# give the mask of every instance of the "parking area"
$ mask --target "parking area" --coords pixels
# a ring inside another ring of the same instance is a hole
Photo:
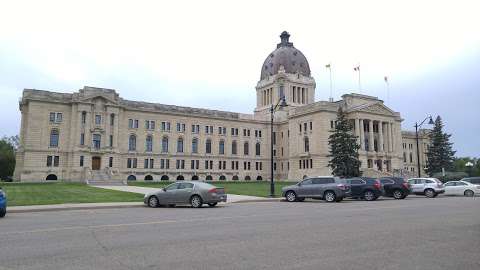
[[[310,200],[303,202],[266,202],[220,205],[214,208],[193,209],[188,207],[166,208],[135,208],[26,213],[12,213],[0,221],[0,238],[2,243],[0,254],[0,268],[11,269],[360,269],[480,269],[478,257],[480,246],[480,198],[451,197],[441,196],[431,199],[420,196],[409,196],[404,201],[387,198],[372,202],[349,200],[338,203]]]

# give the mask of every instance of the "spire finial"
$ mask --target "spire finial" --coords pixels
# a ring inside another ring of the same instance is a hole
[[[283,31],[280,36],[281,40],[281,41],[277,46],[277,48],[281,47],[285,47],[289,46],[289,47],[293,46],[293,43],[289,42],[289,39],[290,35],[287,31]]]

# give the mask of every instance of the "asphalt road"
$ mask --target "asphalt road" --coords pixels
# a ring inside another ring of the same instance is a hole
[[[213,208],[192,209],[188,208],[136,208],[25,213],[10,214],[0,221],[0,269],[244,269],[450,269],[480,269],[480,199],[443,197],[432,199],[412,196],[400,201],[386,199],[374,202],[352,201],[331,204],[321,201],[311,201],[300,203],[274,202],[231,204]]]

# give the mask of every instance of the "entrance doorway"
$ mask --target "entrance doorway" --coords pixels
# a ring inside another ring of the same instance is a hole
[[[101,158],[99,157],[92,157],[92,170],[100,170],[101,164]]]

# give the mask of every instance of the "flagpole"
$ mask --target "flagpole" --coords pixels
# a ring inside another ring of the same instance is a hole
[[[329,101],[332,102],[333,102],[333,92],[332,77],[331,63],[330,62],[327,66],[328,70],[329,68],[330,85],[330,96]]]
[[[385,75],[384,79],[386,86],[386,87],[387,103],[389,104],[390,99],[389,94],[390,90],[389,92],[389,83],[387,75],[386,77]]]
[[[360,64],[358,67],[358,77],[359,91],[362,92],[361,83],[361,77]]]

